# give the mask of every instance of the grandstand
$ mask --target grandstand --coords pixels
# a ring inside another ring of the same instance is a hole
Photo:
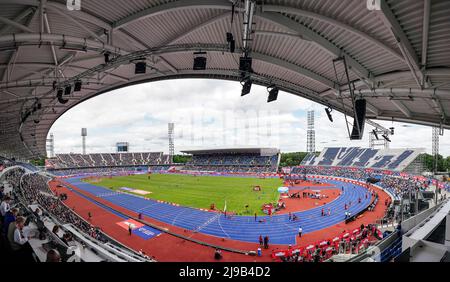
[[[424,149],[377,149],[353,147],[330,147],[324,149],[317,157],[315,153],[310,153],[302,160],[301,165],[304,166],[323,166],[370,168],[381,170],[404,171],[419,157],[419,155],[425,151]]]
[[[278,167],[280,160],[280,153],[279,149],[273,148],[230,148],[226,149],[193,150],[181,151],[184,153],[192,155],[192,159],[186,163],[183,169],[189,171],[201,171],[241,173],[273,173],[278,171]]]
[[[35,229],[39,232],[39,239],[31,239],[30,243],[35,251],[34,255],[38,261],[47,261],[45,248],[51,247],[59,252],[63,261],[102,262],[138,262],[153,261],[151,258],[125,246],[91,224],[63,202],[63,197],[49,187],[48,183],[53,177],[42,172],[31,171],[25,166],[16,164],[5,169],[0,175],[0,183],[7,184],[8,188],[6,192],[17,200],[15,206],[20,207],[21,215],[31,219],[26,230]],[[77,249],[83,249],[82,253],[77,253]],[[30,262],[30,256],[24,260]],[[59,226],[57,233],[54,226]]]
[[[46,168],[50,170],[82,168],[120,167],[127,166],[158,166],[170,164],[169,155],[165,155],[161,152],[134,152],[132,153],[108,153],[78,154],[57,154],[55,158],[50,159],[46,159]]]

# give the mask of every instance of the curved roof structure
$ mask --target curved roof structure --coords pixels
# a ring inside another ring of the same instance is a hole
[[[409,122],[450,128],[450,47],[450,0],[380,0],[380,6],[367,6],[366,0],[304,0],[273,0],[257,1],[252,20],[250,40],[243,41],[245,23],[243,17],[245,10],[243,1],[217,0],[184,0],[176,1],[154,0],[92,0],[70,1],[54,0],[0,0],[0,153],[25,158],[46,154],[46,136],[54,121],[70,108],[93,96],[131,84],[175,78],[209,78],[241,81],[238,59],[250,44],[254,83],[267,86],[274,84],[281,90],[312,100],[339,111],[352,114],[349,84],[355,95],[367,99],[367,118]],[[77,80],[82,80],[82,90],[63,97],[69,101],[63,104],[58,101],[54,88],[72,85]],[[206,51],[207,62],[206,70],[192,70],[195,51]],[[147,64],[147,73],[135,75],[134,62],[144,59]],[[232,54],[226,40],[226,32],[231,32],[236,40],[236,50]],[[71,2],[81,2],[81,10],[73,10]],[[109,62],[105,63],[104,53],[110,54]],[[345,57],[346,69],[341,61],[334,60]],[[347,68],[350,85],[345,78]]]

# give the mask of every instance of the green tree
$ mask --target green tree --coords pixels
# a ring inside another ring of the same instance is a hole
[[[173,158],[173,162],[176,163],[186,163],[193,158],[192,157],[191,155],[174,155]]]
[[[282,153],[281,155],[280,166],[282,167],[291,166],[295,166],[299,165],[304,158],[307,154],[307,152],[291,152],[289,153]]]
[[[441,155],[438,155],[437,168],[438,171],[449,171],[450,169],[450,156],[445,158]],[[435,161],[434,156],[429,154],[423,154],[423,160],[425,169],[429,171],[434,171]]]
[[[43,158],[39,159],[30,160],[30,163],[36,166],[44,166],[45,164],[45,159]]]

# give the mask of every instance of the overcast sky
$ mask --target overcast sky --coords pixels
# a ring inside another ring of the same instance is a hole
[[[368,147],[370,126],[366,125],[363,141],[349,141],[344,115],[333,112],[334,123],[329,122],[323,106],[288,93],[280,92],[276,102],[267,103],[267,88],[253,85],[250,94],[240,97],[241,87],[239,83],[230,81],[195,79],[178,79],[137,85],[124,88],[93,98],[71,109],[55,122],[50,132],[54,134],[55,144],[55,153],[81,153],[81,128],[87,127],[87,152],[115,152],[115,142],[129,142],[131,152],[154,151],[168,152],[168,122],[175,122],[175,153],[186,149],[207,148],[252,147],[278,147],[283,152],[306,151],[306,111],[315,110],[316,150],[332,146],[351,146]],[[390,148],[423,148],[431,154],[431,127],[381,121],[375,121],[386,127],[395,127],[395,135],[391,137]],[[440,140],[440,153],[446,156],[450,155],[450,133],[447,129]]]

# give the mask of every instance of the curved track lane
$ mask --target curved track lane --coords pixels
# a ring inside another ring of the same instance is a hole
[[[271,244],[295,244],[300,225],[305,234],[326,228],[345,221],[344,208],[345,203],[353,202],[348,211],[355,214],[364,209],[371,203],[371,197],[366,198],[367,189],[358,185],[335,180],[323,180],[328,183],[344,188],[344,192],[337,198],[331,202],[315,208],[294,213],[300,218],[296,221],[289,221],[288,215],[258,216],[257,221],[251,216],[235,216],[228,218],[221,214],[199,210],[194,208],[172,205],[128,194],[113,192],[109,189],[82,182],[78,177],[65,180],[80,189],[102,198],[114,204],[135,212],[141,213],[156,220],[179,227],[214,236],[249,242],[258,242],[259,235],[268,236]],[[321,216],[321,209],[331,209],[331,216]],[[358,198],[361,198],[362,202],[358,204]],[[265,220],[262,224],[260,219]]]

